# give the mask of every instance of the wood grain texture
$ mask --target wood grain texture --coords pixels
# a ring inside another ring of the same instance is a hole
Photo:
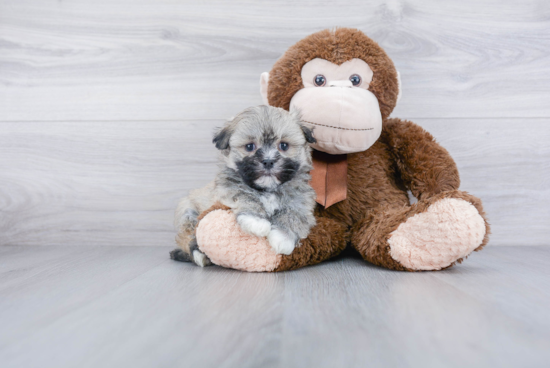
[[[485,0],[420,1],[404,0],[350,0],[343,4],[332,1],[218,1],[126,0],[72,1],[3,0],[0,4],[0,119],[4,121],[146,120],[223,119],[246,107],[260,103],[258,83],[260,73],[269,70],[277,58],[291,45],[303,37],[320,29],[337,26],[356,27],[364,31],[385,48],[401,72],[405,95],[393,115],[405,118],[440,117],[550,117],[550,36],[550,3],[545,0],[505,1]]]
[[[491,225],[492,233],[489,245],[547,245],[550,234],[550,159],[550,120],[546,119],[415,119],[417,123],[433,134],[440,144],[448,150],[457,163],[461,178],[461,188],[481,198]]]
[[[405,273],[386,270],[369,265],[352,254],[315,266],[278,274],[250,274],[216,267],[202,268],[169,260],[166,247],[0,247],[0,364],[3,368],[20,367],[175,367],[370,367],[544,367],[550,357],[550,314],[547,307],[550,302],[550,247],[493,247],[471,256],[467,263],[442,272]]]
[[[258,79],[292,43],[317,30],[335,26],[358,27],[383,45],[401,72],[405,92],[393,115],[410,119],[430,130],[455,158],[462,174],[462,188],[483,199],[493,230],[491,245],[545,245],[550,234],[549,152],[550,82],[550,2],[543,0],[508,1],[354,0],[336,4],[332,1],[241,1],[103,0],[98,1],[8,0],[0,1],[0,245],[173,245],[172,215],[177,199],[212,179],[216,171],[216,154],[209,141],[213,128],[243,108],[260,103]]]
[[[43,244],[158,245],[174,244],[173,215],[178,200],[192,189],[206,184],[213,179],[217,170],[217,151],[211,143],[214,127],[223,123],[202,121],[197,123],[159,122],[152,124],[147,122],[37,123],[2,123],[0,130],[0,202],[0,244],[37,245]]]
[[[169,245],[174,244],[173,215],[178,199],[193,189],[206,184],[213,179],[217,170],[217,153],[211,142],[212,131],[224,121],[170,122],[146,122],[0,123],[0,240],[0,245]],[[422,119],[415,121],[431,132],[456,160],[461,173],[462,189],[482,198],[493,229],[490,245],[547,245],[550,234],[550,191],[547,184],[550,180],[550,122],[546,119]]]

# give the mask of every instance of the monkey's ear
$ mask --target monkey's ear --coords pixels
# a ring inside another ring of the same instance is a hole
[[[228,126],[226,126],[216,132],[213,139],[213,143],[214,143],[216,148],[220,150],[225,150],[229,148],[229,144],[232,133],[232,129]]]
[[[261,74],[260,81],[260,94],[261,92],[262,100],[263,104],[269,106],[268,99],[268,89],[269,73],[265,72]]]
[[[304,134],[305,138],[307,142],[312,144],[317,142],[313,135],[313,130],[303,125],[301,125],[301,128]]]
[[[401,99],[402,95],[402,84],[399,71],[397,71],[398,90],[398,93],[396,103]]]

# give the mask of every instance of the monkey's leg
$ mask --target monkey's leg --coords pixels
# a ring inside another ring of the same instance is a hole
[[[480,200],[464,192],[456,190],[440,193],[430,198],[423,200],[409,207],[395,208],[388,207],[375,209],[368,213],[363,220],[353,226],[351,242],[364,259],[374,264],[390,269],[412,271],[444,269],[462,261],[473,251],[480,250],[488,241],[489,227]]]
[[[336,256],[344,250],[347,244],[346,235],[346,226],[343,224],[333,219],[319,217],[316,218],[317,224],[312,228],[308,237],[300,242],[300,246],[296,248],[290,255],[281,255],[279,266],[273,271],[282,271],[291,270],[318,263]]]
[[[234,213],[227,209],[219,208],[200,218],[196,233],[200,249],[211,259],[213,263],[224,267],[237,269],[250,272],[267,272],[291,270],[309,265],[313,265],[337,255],[344,249],[347,243],[347,226],[333,219],[323,218],[317,218],[317,225],[311,229],[308,238],[301,241],[299,246],[289,255],[276,254],[266,238],[254,236],[244,232],[237,223]]]

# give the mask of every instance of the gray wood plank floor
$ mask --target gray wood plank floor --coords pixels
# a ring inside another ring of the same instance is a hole
[[[473,255],[463,264],[443,272],[403,273],[376,268],[349,254],[316,266],[279,274],[249,274],[217,267],[201,268],[168,260],[166,247],[16,247],[0,246],[0,367],[321,367],[465,367],[547,367],[550,354],[550,247],[491,247]]]

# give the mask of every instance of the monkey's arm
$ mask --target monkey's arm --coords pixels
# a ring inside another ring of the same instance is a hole
[[[456,190],[460,187],[460,179],[456,164],[446,149],[439,145],[431,134],[412,122],[398,119],[388,119],[384,125],[383,136],[387,141],[392,151],[397,166],[404,184],[418,199],[429,198],[442,192]]]

